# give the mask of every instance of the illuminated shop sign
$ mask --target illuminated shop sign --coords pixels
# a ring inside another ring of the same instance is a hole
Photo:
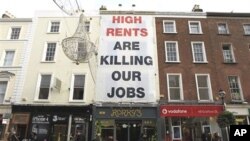
[[[167,117],[165,116],[172,117],[183,117],[181,116],[190,117],[203,117],[216,116],[221,112],[223,111],[223,106],[212,106],[208,105],[204,106],[198,106],[188,105],[184,106],[170,105],[165,105],[160,107],[161,115],[161,117]]]
[[[98,65],[96,87],[96,101],[107,102],[156,102],[155,93],[155,62],[153,58],[155,48],[154,44],[153,27],[153,21],[151,16],[129,15],[103,15],[101,18],[101,33],[99,45],[98,50]]]

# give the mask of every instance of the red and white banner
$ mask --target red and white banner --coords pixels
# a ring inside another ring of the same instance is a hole
[[[160,107],[160,112],[161,110],[160,116],[163,117],[209,117],[216,116],[221,112],[223,111],[223,106],[205,105],[204,106],[198,105],[184,105],[180,106],[176,105],[164,105]]]

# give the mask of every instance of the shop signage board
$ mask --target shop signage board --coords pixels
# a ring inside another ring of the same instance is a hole
[[[185,105],[181,106],[175,105],[164,105],[160,107],[161,115],[159,116],[164,117],[205,117],[216,116],[221,112],[223,111],[223,106],[203,105],[205,106],[195,105]]]
[[[153,31],[153,20],[151,16],[139,15],[102,15],[101,20],[101,29],[99,45],[98,50],[98,65],[96,87],[96,101],[107,102],[156,102],[155,93],[156,86],[155,85],[155,68],[154,53],[155,51]]]

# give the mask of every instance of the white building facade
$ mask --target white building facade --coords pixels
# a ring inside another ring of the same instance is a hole
[[[32,38],[30,46],[30,56],[22,93],[13,106],[12,111],[13,114],[11,124],[11,128],[15,129],[21,140],[22,139],[31,138],[35,134],[38,140],[67,140],[79,138],[84,141],[90,140],[92,115],[91,105],[93,101],[95,91],[94,86],[95,82],[92,74],[93,68],[89,66],[96,64],[89,64],[88,62],[77,64],[66,57],[63,51],[61,43],[63,39],[73,35],[78,25],[79,16],[66,16],[61,13],[45,12],[38,12],[33,19],[32,27]],[[91,40],[94,44],[97,41],[99,28],[99,16],[86,17],[85,25]]]
[[[28,18],[18,18],[12,17],[5,13],[0,20],[0,120],[0,140],[7,140],[3,138],[6,137],[5,133],[8,133],[9,122],[11,117],[11,106],[14,102],[18,100],[22,90],[24,82],[25,71],[27,68],[28,55],[29,47],[29,43],[31,35],[31,31],[32,19]]]

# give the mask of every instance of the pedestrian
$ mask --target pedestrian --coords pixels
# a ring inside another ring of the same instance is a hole
[[[139,139],[138,141],[144,141],[144,135],[142,134],[140,134]]]
[[[203,132],[201,137],[202,139],[202,141],[208,141],[208,137],[206,133],[204,132]]]
[[[213,135],[212,141],[221,141],[221,137],[219,136],[218,132],[215,132]]]

